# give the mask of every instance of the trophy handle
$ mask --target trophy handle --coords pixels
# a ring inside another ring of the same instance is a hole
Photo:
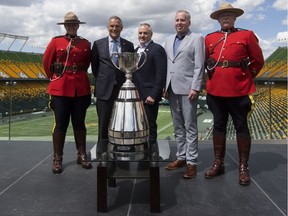
[[[137,70],[141,68],[145,63],[147,59],[147,53],[145,52],[140,52],[139,55],[139,57],[137,65],[138,65],[143,54],[144,54],[144,60],[140,66],[136,68],[138,69]]]
[[[120,70],[120,66],[118,66],[114,63],[113,58],[115,54],[117,59],[118,57],[118,52],[112,52],[111,56],[111,60],[114,66],[119,70]]]

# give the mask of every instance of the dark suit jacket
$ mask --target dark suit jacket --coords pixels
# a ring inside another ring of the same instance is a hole
[[[167,59],[166,54],[164,48],[160,45],[151,41],[144,51],[147,53],[147,60],[145,64],[133,74],[133,81],[137,88],[139,92],[140,98],[145,101],[145,100],[149,95],[153,98],[158,102],[161,100],[162,92],[165,85],[167,70]],[[141,59],[139,63],[141,65]],[[139,49],[136,49],[136,53],[137,51]]]
[[[125,81],[125,76],[124,72],[119,71],[112,63],[109,51],[109,37],[105,37],[94,42],[92,49],[92,61],[91,65],[93,74],[95,78],[95,88],[94,93],[95,97],[104,100],[108,100],[111,96],[113,89],[115,85],[119,89]],[[120,37],[121,52],[134,52],[134,44]]]

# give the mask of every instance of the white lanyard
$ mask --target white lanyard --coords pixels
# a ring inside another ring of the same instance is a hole
[[[210,71],[214,69],[216,67],[220,60],[220,58],[222,54],[223,48],[226,43],[227,38],[228,34],[228,32],[226,32],[224,36],[222,37],[224,37],[224,41],[222,47],[221,46],[221,51],[220,52],[217,60],[215,64],[210,68],[208,65],[207,68],[209,71]]]
[[[57,80],[62,76],[66,69],[67,64],[69,57],[69,55],[71,47],[72,38],[71,38],[66,48],[67,53],[65,63],[62,71],[60,75],[55,78],[54,79],[50,78],[50,81],[54,81]]]

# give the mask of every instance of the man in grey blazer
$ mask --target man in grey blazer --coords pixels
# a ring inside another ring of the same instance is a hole
[[[113,51],[120,52],[134,52],[134,47],[133,43],[126,40],[119,36],[123,28],[122,20],[117,16],[111,16],[108,21],[107,28],[110,35],[94,42],[92,49],[92,58],[91,62],[92,72],[94,76],[95,80],[95,85],[94,94],[97,99],[96,104],[96,109],[98,117],[98,144],[100,141],[108,144],[108,129],[109,123],[111,116],[114,102],[117,98],[120,89],[122,85],[125,81],[125,74],[116,68],[112,62],[111,55]],[[115,50],[112,49],[115,43]]]
[[[189,27],[191,23],[191,17],[188,11],[181,10],[176,12],[175,23],[176,34],[168,38],[165,45],[165,49],[167,56],[167,75],[165,91],[168,98],[174,127],[175,139],[177,147],[176,160],[166,166],[166,170],[173,170],[181,167],[186,166],[186,170],[183,177],[189,179],[195,177],[197,173],[198,143],[197,112],[198,94],[201,90],[204,76],[204,63],[205,59],[204,38],[201,36],[190,31]]]

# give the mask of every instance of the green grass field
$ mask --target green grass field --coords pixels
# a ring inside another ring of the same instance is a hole
[[[13,117],[11,121],[10,130],[10,134],[11,140],[19,139],[27,140],[25,139],[38,140],[44,140],[51,141],[51,133],[53,126],[54,121],[52,112],[48,112],[44,113],[27,114],[22,116]],[[159,111],[158,118],[158,134],[159,139],[163,139],[168,136],[173,137],[173,128],[170,111],[168,106],[161,106]],[[95,140],[97,136],[98,127],[96,109],[94,105],[91,105],[88,110],[86,118],[87,136],[87,140]],[[0,139],[5,140],[9,139],[9,124],[4,122],[5,123],[0,124]],[[73,133],[71,124],[70,123],[67,134],[67,137],[73,137]]]

